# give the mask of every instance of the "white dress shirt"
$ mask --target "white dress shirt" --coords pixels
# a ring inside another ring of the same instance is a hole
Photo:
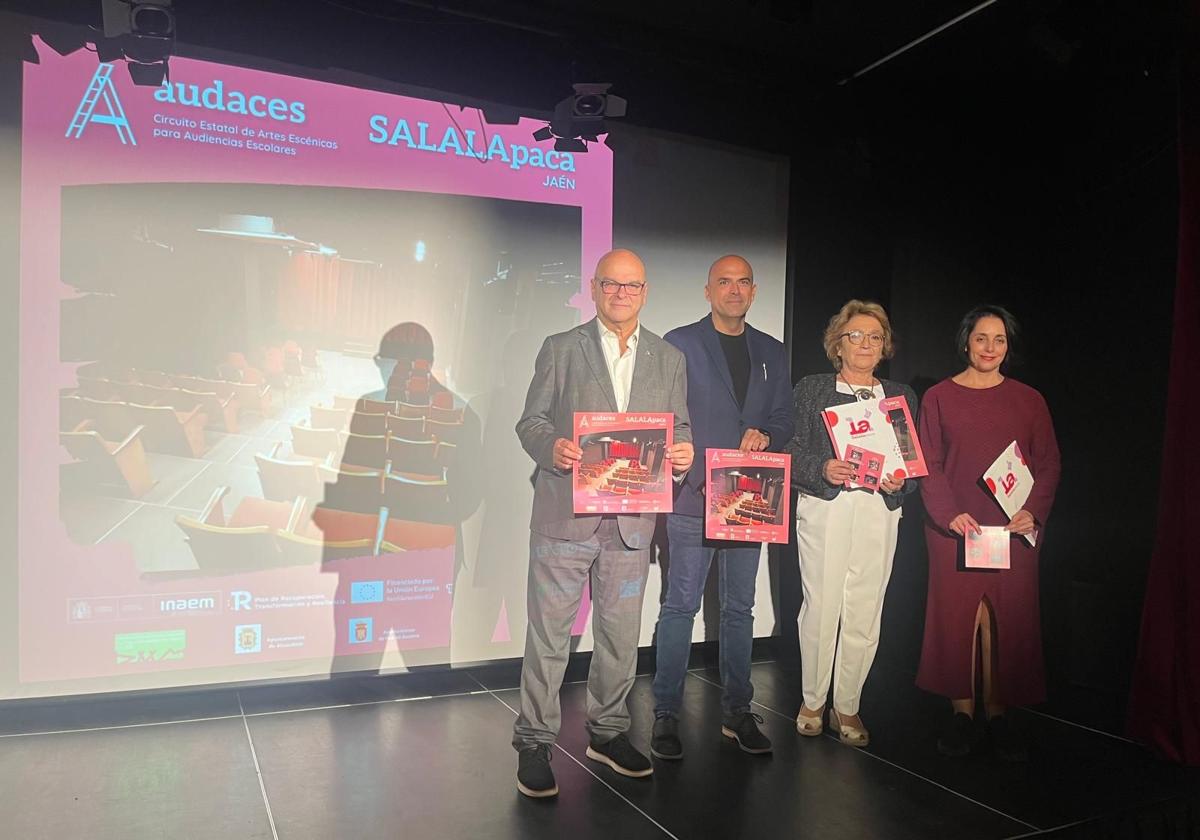
[[[640,333],[640,322],[628,339],[625,352],[621,353],[618,335],[598,320],[598,324],[602,348],[617,404],[617,412],[626,412],[628,405],[634,370],[638,341]]]

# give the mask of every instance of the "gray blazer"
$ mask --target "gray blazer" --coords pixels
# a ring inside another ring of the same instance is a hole
[[[601,515],[574,514],[572,474],[553,467],[553,444],[559,437],[573,438],[574,412],[616,412],[617,402],[600,343],[599,322],[594,318],[587,323],[547,338],[538,355],[523,414],[515,429],[523,447],[537,464],[531,530],[547,537],[577,541],[589,539],[599,527]],[[687,404],[685,359],[682,353],[643,326],[640,332],[627,411],[632,412],[670,412],[674,414],[674,442],[692,441]],[[654,530],[656,514],[617,515],[621,536],[629,548],[640,549],[649,547]]]

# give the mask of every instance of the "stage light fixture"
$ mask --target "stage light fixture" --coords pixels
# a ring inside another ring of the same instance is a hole
[[[550,124],[534,132],[534,140],[541,141],[555,138],[555,151],[587,152],[587,142],[598,142],[601,136],[607,134],[606,118],[619,118],[626,114],[627,102],[624,98],[608,93],[611,83],[580,83],[573,85],[574,93],[557,103]]]
[[[164,40],[173,40],[175,33],[175,21],[172,7],[174,0],[102,0],[102,10],[103,30],[105,38],[118,38],[124,36]]]
[[[608,117],[615,118],[623,117],[626,113],[627,103],[625,99],[609,93],[611,83],[580,83],[573,85],[574,94],[561,101],[556,107],[556,117],[569,117],[579,125],[603,125],[603,120]]]
[[[106,41],[96,43],[100,61],[113,61],[123,56],[127,58],[130,75],[135,85],[158,86],[169,77],[168,59],[173,51],[175,35],[175,20],[173,10],[173,0],[102,0],[103,31]]]
[[[110,63],[122,60],[125,56],[124,50],[120,40],[111,40],[98,38],[95,43],[95,47],[97,58],[100,63]]]
[[[146,63],[130,60],[126,62],[133,84],[140,86],[161,86],[168,77],[169,71],[167,59],[163,59],[156,62]]]
[[[170,39],[174,37],[175,31],[175,22],[170,0],[162,0],[162,2],[140,2],[131,4],[130,20],[131,28],[131,34],[136,38],[147,38]]]

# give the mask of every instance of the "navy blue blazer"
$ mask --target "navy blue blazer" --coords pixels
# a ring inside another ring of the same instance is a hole
[[[669,331],[663,338],[680,350],[686,358],[687,400],[695,450],[693,465],[678,489],[674,503],[674,513],[703,517],[705,512],[704,489],[707,448],[737,449],[747,428],[763,428],[770,436],[769,451],[781,451],[794,435],[794,414],[791,395],[790,365],[785,347],[781,342],[747,324],[745,328],[751,367],[744,408],[739,410],[727,361],[710,314],[706,314],[700,321]]]

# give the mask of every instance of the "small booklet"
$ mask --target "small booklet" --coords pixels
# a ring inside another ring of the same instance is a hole
[[[593,413],[575,412],[573,440],[583,451],[582,461],[576,463],[573,470],[573,511],[578,514],[626,514],[672,512],[673,492],[667,450],[673,443],[674,415],[670,413]]]
[[[1022,509],[1029,496],[1035,482],[1017,442],[1013,441],[983,474],[983,481],[1009,519]],[[1031,547],[1036,546],[1038,534],[1036,530],[1023,536]]]
[[[742,452],[738,450],[705,449],[706,477],[705,497],[707,501],[705,536],[710,539],[787,544],[791,525],[789,514],[791,457],[785,454],[766,452]]]
[[[867,486],[878,490],[878,479],[885,474],[895,479],[903,479],[924,476],[928,473],[907,400],[901,396],[828,407],[821,413],[836,455],[851,452],[851,448],[883,455],[883,468],[877,476],[875,486],[855,481],[850,486]]]
[[[970,568],[995,569],[1010,569],[1010,539],[1012,534],[1002,526],[981,526],[981,533],[975,533],[974,529],[968,528],[965,543],[965,567]]]

